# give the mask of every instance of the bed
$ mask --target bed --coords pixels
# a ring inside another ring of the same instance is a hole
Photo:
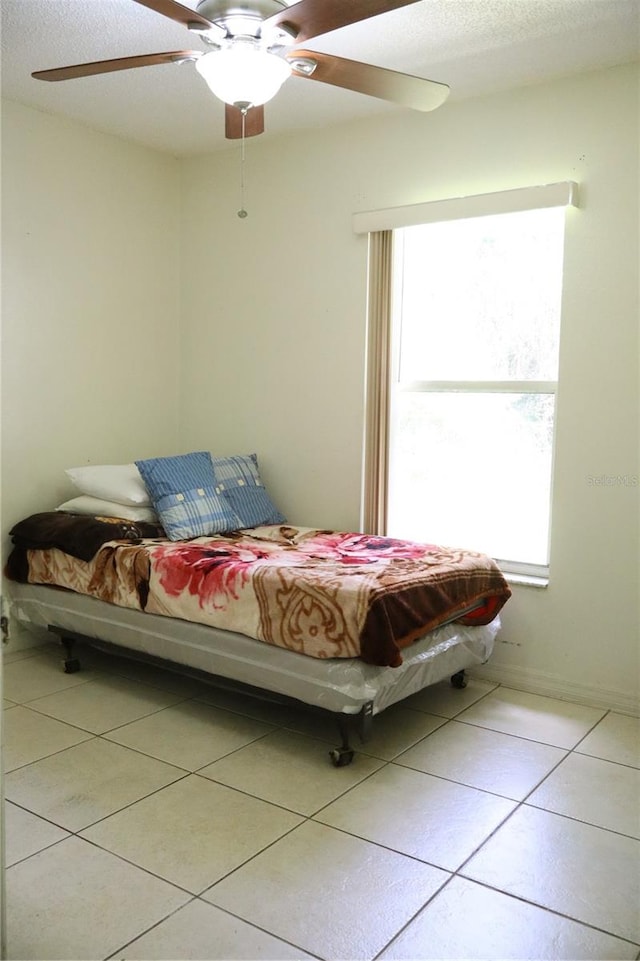
[[[354,754],[349,738],[354,725],[365,740],[374,715],[427,686],[450,677],[454,685],[465,686],[464,670],[489,659],[500,623],[499,613],[511,592],[495,561],[480,552],[346,531],[322,530],[289,524],[266,492],[255,454],[220,457],[201,451],[125,464],[71,468],[65,472],[80,493],[53,510],[30,515],[10,529],[13,547],[6,564],[11,614],[16,620],[53,631],[65,646],[64,670],[79,670],[76,641],[98,643],[221,683],[239,685],[256,696],[286,698],[336,715],[342,744],[330,753],[335,765],[349,764]]]
[[[65,645],[67,672],[81,668],[75,645],[78,640],[96,643],[223,683],[234,683],[253,693],[295,700],[337,715],[342,744],[330,752],[334,765],[349,764],[353,757],[350,735],[354,725],[364,741],[373,716],[412,694],[447,677],[463,687],[465,670],[489,659],[500,623],[499,612],[511,593],[493,559],[476,552],[361,534],[275,524],[186,540],[169,540],[161,525],[55,511],[32,515],[12,528],[13,548],[6,565],[12,616],[19,621],[52,630]]]

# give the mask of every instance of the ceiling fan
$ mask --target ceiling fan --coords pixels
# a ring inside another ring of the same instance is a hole
[[[225,135],[229,140],[258,135],[264,131],[264,103],[274,96],[289,76],[311,79],[375,97],[417,110],[430,111],[443,103],[450,91],[447,85],[372,65],[304,49],[298,49],[296,45],[328,32],[410,4],[417,0],[299,0],[290,6],[291,0],[200,0],[195,10],[172,0],[132,0],[183,25],[202,42],[204,50],[183,50],[126,57],[33,72],[32,76],[38,80],[59,81],[152,65],[192,61],[215,95],[225,102]]]

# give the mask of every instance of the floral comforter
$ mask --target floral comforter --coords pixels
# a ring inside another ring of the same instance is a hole
[[[68,554],[65,538],[26,539],[14,536],[14,550],[7,567],[7,576],[33,583],[59,586],[118,605],[222,628],[318,658],[360,658],[371,664],[398,666],[402,661],[402,649],[435,627],[454,619],[470,625],[490,623],[510,596],[509,587],[494,561],[485,554],[376,536],[279,525],[173,543],[130,524],[113,539],[114,527],[107,524],[100,544],[88,560],[80,549]]]

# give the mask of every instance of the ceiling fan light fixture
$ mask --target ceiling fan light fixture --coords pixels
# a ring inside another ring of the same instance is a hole
[[[229,48],[208,52],[197,60],[195,66],[216,97],[226,103],[233,105],[256,106],[266,103],[277,93],[283,83],[291,74],[291,67],[285,60],[252,44],[235,40]]]

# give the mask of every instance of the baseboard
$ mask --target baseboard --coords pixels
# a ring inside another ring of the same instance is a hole
[[[488,664],[468,671],[469,674],[483,680],[492,681],[517,690],[553,697],[632,716],[640,716],[640,696],[618,691],[568,681],[555,675],[524,668],[504,667],[489,663]]]

